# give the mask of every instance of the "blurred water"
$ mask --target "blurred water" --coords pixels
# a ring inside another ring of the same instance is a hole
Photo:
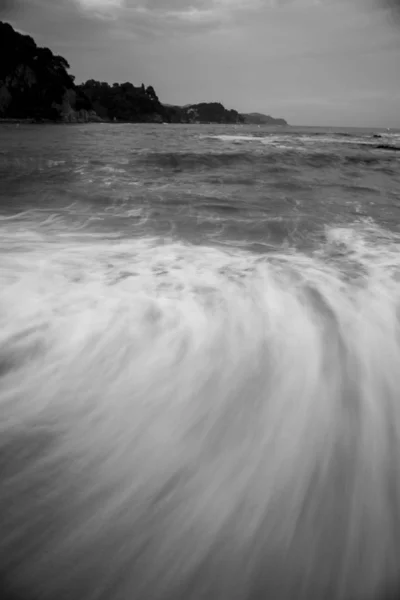
[[[301,130],[195,126],[79,125],[75,126],[0,128],[0,355],[1,457],[14,454],[0,491],[0,555],[6,576],[35,597],[102,600],[111,589],[114,600],[175,600],[213,598],[221,600],[368,599],[399,588],[397,557],[400,552],[400,483],[397,466],[400,453],[400,329],[399,134],[367,131]]]

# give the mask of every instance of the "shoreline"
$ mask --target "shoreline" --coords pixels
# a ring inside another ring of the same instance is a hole
[[[56,120],[44,119],[38,120],[31,118],[0,118],[0,124],[22,124],[45,125],[77,125],[86,124],[107,123],[111,123],[111,121],[105,121],[101,120],[97,121],[82,121],[68,122],[60,120],[54,121]]]
[[[262,128],[281,127],[290,127],[290,125],[258,124],[234,123],[212,122],[167,122],[148,120],[150,121],[120,121],[104,120],[82,121],[66,121],[40,120],[36,120],[32,118],[0,118],[0,125],[63,125],[67,126],[105,124],[116,125],[124,124],[137,125],[143,124],[166,125],[214,125],[237,126],[253,126]]]

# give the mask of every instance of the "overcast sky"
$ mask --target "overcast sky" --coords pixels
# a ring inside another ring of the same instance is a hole
[[[70,61],[71,71],[79,82],[91,78],[111,82],[131,81],[136,85],[153,85],[162,102],[184,104],[205,101],[218,101],[241,112],[257,111],[285,118],[292,124],[310,125],[367,126],[400,127],[400,31],[390,19],[390,12],[376,5],[373,0],[26,0],[0,0],[0,17],[19,29],[32,35],[38,44],[47,46]]]

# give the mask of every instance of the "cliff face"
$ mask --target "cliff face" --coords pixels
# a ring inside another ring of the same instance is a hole
[[[44,120],[78,120],[79,114],[83,119],[82,109],[88,111],[92,109],[89,101],[77,89],[74,83],[74,77],[68,74],[69,64],[63,57],[55,55],[47,48],[39,48],[30,36],[19,34],[9,24],[0,22],[0,117],[5,118]]]
[[[92,107],[90,101],[76,89],[69,89],[64,92],[61,103],[59,104],[54,103],[54,106],[58,111],[63,122],[69,123],[90,122],[100,122],[101,120]]]
[[[73,76],[68,73],[70,66],[64,58],[53,54],[50,49],[38,47],[30,36],[18,33],[9,24],[0,22],[0,119],[29,119],[35,121],[87,122],[92,121],[202,123],[238,124],[242,123],[273,124],[287,124],[284,120],[257,114],[243,115],[234,110],[229,110],[219,103],[202,103],[189,105],[184,107],[164,105],[159,101],[153,87],[136,87],[129,82],[111,84],[90,80],[81,85],[76,85]]]

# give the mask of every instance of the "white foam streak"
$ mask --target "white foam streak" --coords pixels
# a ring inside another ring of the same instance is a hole
[[[256,142],[265,145],[271,145],[275,148],[291,148],[296,147],[296,150],[303,147],[307,148],[310,147],[312,148],[327,144],[367,146],[371,146],[371,139],[360,136],[343,137],[334,135],[318,136],[314,135],[308,136],[303,134],[297,137],[286,134],[281,135],[277,134],[269,134],[264,136],[255,134],[251,135],[229,134],[223,134],[219,135],[201,136],[218,140],[222,142],[229,142],[239,144],[242,142]],[[382,135],[382,137],[389,137],[395,139],[395,135],[387,136]]]
[[[21,559],[10,575],[35,590],[45,589],[48,595],[100,600],[103,589],[113,589],[114,600],[127,598],[160,600],[209,597],[223,600],[268,597],[284,600],[319,598],[364,598],[397,580],[397,562],[400,549],[400,495],[397,467],[400,451],[400,410],[399,239],[373,228],[328,230],[326,246],[312,257],[291,252],[259,256],[237,249],[193,246],[151,239],[103,241],[87,234],[66,241],[36,229],[3,237],[0,265],[0,401],[3,411],[0,421],[4,439],[19,432],[21,446],[31,428],[61,433],[51,454],[26,469],[51,474],[53,493],[46,496],[44,480],[38,478],[34,505],[25,507],[17,472],[1,497],[19,506],[6,523],[0,519],[0,554],[18,552]],[[27,544],[25,521],[43,524],[45,534]],[[45,530],[48,511],[56,506],[58,518],[52,530]],[[93,591],[84,574],[92,568],[96,586]],[[57,472],[61,458],[73,467]]]

